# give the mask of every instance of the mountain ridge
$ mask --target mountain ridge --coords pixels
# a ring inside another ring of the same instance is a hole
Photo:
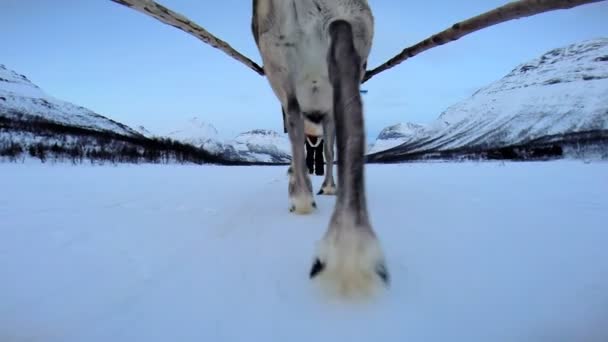
[[[449,107],[443,112],[421,132],[398,141],[382,151],[376,150],[369,154],[369,160],[378,162],[472,155],[483,158],[487,152],[495,153],[500,149],[548,148],[553,150],[556,157],[565,155],[576,156],[576,149],[582,147],[597,151],[596,144],[604,145],[604,132],[608,130],[608,38],[600,38],[575,43],[548,51],[540,56],[517,66],[502,78],[476,91],[468,98]],[[385,143],[387,139],[378,138],[375,145]],[[539,146],[540,140],[552,146]],[[522,158],[529,157],[529,153],[522,153]],[[511,156],[519,153],[511,150]]]

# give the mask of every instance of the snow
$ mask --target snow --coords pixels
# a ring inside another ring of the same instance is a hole
[[[260,129],[256,129],[238,134],[235,138],[227,138],[221,134],[213,125],[198,117],[193,117],[179,127],[168,132],[165,135],[173,139],[196,146],[201,147],[210,152],[221,155],[230,160],[238,160],[252,162],[289,162],[291,158],[291,146],[287,134],[280,134],[272,130]]]
[[[166,134],[166,136],[179,141],[197,146],[202,146],[211,141],[215,141],[219,139],[219,134],[216,128],[212,125],[204,121],[197,117],[193,117],[180,127]]]
[[[415,141],[424,137],[426,127],[423,125],[411,123],[402,123],[387,127],[381,131],[376,140],[369,149],[367,153],[374,153],[386,150],[400,145],[407,142]]]
[[[7,68],[6,66],[0,64],[0,117],[3,116],[10,118],[18,117],[22,115],[29,116],[37,116],[53,122],[71,126],[81,127],[98,131],[107,131],[123,135],[130,136],[137,135],[136,131],[126,126],[94,112],[88,109],[53,97],[48,95],[41,89],[30,81],[27,77]]]
[[[369,303],[345,303],[327,298],[317,291],[307,277],[315,244],[325,231],[335,198],[317,196],[318,210],[311,215],[299,216],[288,213],[286,167],[162,166],[148,165],[95,166],[43,165],[29,160],[24,164],[0,164],[0,341],[371,341],[573,341],[602,342],[608,339],[608,164],[565,161],[537,163],[428,163],[366,166],[367,188],[372,222],[384,246],[393,285],[381,298]],[[323,177],[314,177],[314,187],[318,190]]]
[[[31,83],[31,82],[26,76],[19,74],[14,71],[7,69],[5,65],[0,64],[0,94],[17,94],[30,97],[43,97],[47,96],[39,87]]]
[[[437,151],[476,146],[492,147],[519,144],[538,138],[550,135],[599,130],[608,130],[608,37],[579,42],[549,51],[541,56],[518,66],[503,78],[475,92],[471,97],[451,106],[424,130],[416,133],[414,137],[406,136],[402,139],[388,140],[379,137],[373,152],[378,152],[401,144],[418,143],[407,148],[410,153],[433,150]]]
[[[244,150],[258,153],[263,152],[269,154],[282,154],[290,156],[291,154],[291,145],[287,134],[280,134],[271,130],[258,129],[239,134],[234,140],[230,142],[237,150]]]
[[[155,138],[156,136],[144,126],[142,125],[138,125],[140,126],[135,127],[135,129],[138,133],[147,138]]]

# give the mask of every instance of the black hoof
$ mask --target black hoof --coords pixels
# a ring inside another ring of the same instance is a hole
[[[378,276],[382,279],[386,286],[390,284],[390,276],[384,264],[379,264],[376,268],[376,272]]]
[[[309,275],[311,279],[318,275],[321,271],[322,272],[325,266],[323,263],[321,263],[319,259],[315,259],[315,261],[311,268],[310,273]]]
[[[317,207],[317,206],[316,202],[312,202],[312,207],[316,209]]]
[[[318,195],[323,195],[324,193],[323,189],[320,189],[317,194]]]
[[[295,205],[292,205],[289,209],[290,212],[294,212],[295,210]]]

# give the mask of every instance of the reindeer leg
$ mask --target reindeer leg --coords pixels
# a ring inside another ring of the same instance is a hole
[[[316,278],[330,289],[342,295],[362,295],[371,294],[389,282],[389,278],[381,246],[370,224],[367,209],[364,182],[364,160],[365,140],[362,102],[359,91],[362,65],[361,58],[356,52],[351,24],[339,19],[330,25],[331,44],[328,59],[329,74],[333,87],[334,112],[336,125],[338,160],[338,191],[336,205],[327,231],[319,245],[316,258],[310,273],[310,278]]]
[[[304,121],[297,101],[294,97],[289,100],[287,108],[287,115],[288,133],[292,149],[292,161],[289,173],[289,182],[288,191],[290,203],[290,211],[300,214],[306,214],[312,212],[316,207],[312,192],[312,184],[306,168],[304,148],[305,150]]]
[[[324,143],[324,152],[326,164],[325,167],[325,178],[317,195],[336,195],[336,187],[333,176],[334,160],[335,129],[334,119],[333,115],[326,115],[323,121]]]

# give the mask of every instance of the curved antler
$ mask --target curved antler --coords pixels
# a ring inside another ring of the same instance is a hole
[[[458,39],[468,34],[500,23],[533,15],[554,10],[571,8],[585,4],[603,1],[605,0],[521,0],[512,2],[472,18],[455,24],[451,27],[403,50],[403,51],[383,64],[371,70],[367,71],[362,82],[365,82],[379,73],[394,67],[407,59],[432,48]]]
[[[152,0],[109,0],[114,2],[134,9],[158,20],[166,24],[173,26],[194,36],[215,48],[219,49],[231,57],[241,62],[260,75],[264,76],[264,69],[247,57],[238,52],[227,43],[212,34],[182,15],[171,10],[159,4]]]

